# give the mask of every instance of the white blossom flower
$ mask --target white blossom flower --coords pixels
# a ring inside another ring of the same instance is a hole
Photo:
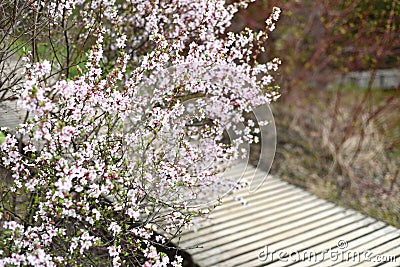
[[[121,232],[122,228],[115,222],[111,222],[110,227],[109,225],[108,230],[112,231],[114,235],[116,235]]]

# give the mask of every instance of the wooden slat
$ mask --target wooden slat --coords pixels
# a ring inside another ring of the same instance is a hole
[[[374,248],[378,247],[386,243],[391,240],[398,238],[400,234],[396,228],[388,226],[383,228],[375,231],[367,235],[349,242],[349,245],[346,251],[356,252],[357,253],[362,254],[365,252],[370,251],[374,253]],[[349,260],[337,263],[333,266],[343,267],[348,266],[353,266],[360,261],[357,254],[350,254]],[[342,239],[345,240],[347,239]]]
[[[333,206],[324,205],[326,206],[317,206],[312,203],[307,205],[311,208],[304,213],[298,212],[303,206],[290,211],[290,214],[281,215],[281,213],[271,216],[262,215],[250,220],[245,224],[240,224],[233,227],[218,231],[207,235],[202,238],[196,238],[195,242],[191,242],[191,246],[196,244],[203,246],[202,252],[203,251],[218,247],[230,242],[241,239],[258,232],[267,229],[271,230],[289,222],[300,221],[308,216],[313,215],[319,212],[324,212],[328,215],[336,212],[330,208]],[[184,242],[182,246],[186,246],[189,242]]]
[[[311,252],[313,253],[313,257],[309,257],[310,253],[305,253],[306,257],[301,257],[301,259],[307,263],[305,264],[296,265],[295,262],[299,263],[300,261],[289,260],[286,263],[277,261],[269,266],[290,266],[288,265],[297,266],[309,266],[313,265],[318,262],[323,262],[324,254],[323,256],[323,251],[337,249],[337,242],[340,240],[353,240],[359,237],[367,235],[367,236],[375,231],[380,227],[381,229],[384,225],[380,222],[376,222],[371,225],[354,230],[351,228],[356,226],[352,224],[346,230],[346,227],[337,230],[326,234],[321,234],[321,235],[300,244],[284,248],[286,252],[287,251],[292,252],[296,251],[300,253],[304,253],[304,251]],[[351,242],[352,245],[348,247],[345,251],[354,247],[354,242]],[[332,266],[334,262],[328,264],[328,266]],[[346,232],[348,234],[342,234]],[[348,232],[350,228],[350,232]]]
[[[370,220],[364,219],[358,214],[354,214],[351,216],[346,216],[346,214],[341,214],[342,216],[332,216],[333,218],[328,218],[304,225],[304,226],[292,229],[292,231],[282,236],[275,237],[269,238],[252,243],[251,246],[252,249],[247,251],[246,253],[231,259],[225,262],[233,266],[239,263],[245,263],[251,260],[256,260],[259,252],[266,245],[272,248],[272,251],[278,251],[288,245],[295,243],[303,242],[312,238],[317,235],[321,232],[329,232],[334,230],[339,227],[344,227],[345,225],[348,230],[351,230],[357,220],[357,225],[361,225],[365,223],[370,223]]]
[[[0,105],[0,127],[7,127],[13,130],[17,127],[19,123],[22,123],[26,114],[26,112],[25,111],[20,109],[17,105],[17,101],[13,101],[12,103],[10,102],[1,102]]]
[[[269,184],[261,191],[249,196],[246,194],[238,194],[237,197],[244,197],[248,205],[253,205],[258,202],[267,201],[266,197],[272,197],[274,196],[279,197],[286,193],[293,193],[293,190],[297,189],[287,187],[287,185],[279,183],[275,183],[273,184]],[[217,207],[210,216],[217,217],[223,214],[228,213],[233,209],[237,209],[241,206],[244,206],[239,201],[235,200],[230,200],[232,201],[228,202],[222,206]],[[298,193],[302,193],[299,190]]]
[[[251,260],[257,257],[257,251],[264,247],[265,245],[277,242],[299,234],[300,233],[311,231],[312,229],[325,228],[335,228],[336,226],[332,225],[331,222],[336,221],[337,224],[345,224],[361,219],[357,214],[353,214],[353,216],[349,216],[349,214],[342,214],[340,213],[333,216],[326,217],[316,216],[287,224],[270,231],[266,228],[264,232],[255,232],[251,235],[236,242],[233,242],[220,247],[216,250],[206,252],[199,260],[203,265],[210,266],[218,266],[215,264],[225,260],[227,264],[233,264],[238,262]],[[200,257],[193,257],[196,259]]]
[[[248,179],[254,179],[255,183],[263,182],[261,187],[255,192],[249,192],[245,190],[238,192],[237,196],[244,197],[248,204],[244,206],[228,197],[224,199],[224,204],[211,213],[208,220],[203,222],[201,228],[196,232],[186,232],[180,237],[179,245],[191,253],[194,260],[200,267],[211,266],[241,266],[245,267],[258,266],[355,266],[356,262],[334,261],[328,259],[313,262],[308,259],[295,262],[283,262],[276,259],[264,261],[258,260],[258,254],[267,244],[269,251],[311,251],[322,259],[322,252],[331,249],[337,249],[338,240],[344,240],[348,242],[347,251],[371,250],[375,254],[391,252],[399,254],[398,250],[400,242],[399,230],[353,211],[338,207],[333,204],[318,198],[303,190],[288,184],[275,177],[269,176],[253,167],[238,164],[231,169],[226,171],[224,175]],[[360,266],[372,266],[371,263],[362,262]],[[387,264],[387,266],[400,266],[394,265]]]
[[[371,250],[373,256],[395,256],[396,258],[394,262],[387,262],[388,264],[397,263],[396,267],[397,266],[400,266],[400,237],[398,237],[392,240],[372,249]],[[377,258],[374,262],[377,263],[371,266],[379,266],[384,262],[377,262]]]
[[[400,265],[400,257],[398,256],[396,260],[393,262],[389,262],[381,265],[381,264],[375,266],[390,267],[399,267]]]
[[[296,190],[291,190],[284,193],[279,192],[279,193],[275,195],[276,191],[271,193],[270,197],[266,194],[262,201],[258,202],[258,205],[251,208],[248,207],[252,205],[251,203],[247,206],[239,206],[236,210],[221,214],[221,217],[217,217],[214,213],[208,222],[205,223],[203,227],[196,232],[191,232],[182,235],[182,239],[185,240],[206,234],[213,231],[219,230],[219,229],[227,227],[224,223],[232,225],[232,223],[244,223],[256,218],[250,216],[256,216],[261,212],[265,211],[269,211],[271,215],[281,211],[287,205],[294,205],[297,203],[301,203],[304,201],[318,201],[318,199],[310,195],[306,196],[296,194]]]
[[[320,251],[328,249],[337,249],[337,242],[340,240],[344,240],[348,241],[348,247],[345,251],[361,252],[369,250],[375,246],[373,245],[386,242],[388,238],[391,238],[389,234],[393,232],[391,227],[386,227],[378,229],[375,229],[375,226],[380,227],[383,223],[379,222],[368,227],[359,230],[358,233],[361,231],[365,231],[370,232],[360,237],[355,239],[351,239],[352,237],[348,235],[342,235],[336,238],[333,243],[327,244],[322,244],[318,247],[309,248],[312,251]],[[325,261],[322,260],[322,255],[318,254],[319,258],[321,259],[318,264],[312,266],[329,266],[336,264],[347,266],[354,266],[355,262],[351,259],[354,257],[348,256],[349,260],[345,261],[341,263],[337,262],[330,262],[325,256]],[[292,266],[305,266],[304,264],[295,264]],[[310,264],[306,266],[311,266]],[[353,235],[353,233],[350,234]]]

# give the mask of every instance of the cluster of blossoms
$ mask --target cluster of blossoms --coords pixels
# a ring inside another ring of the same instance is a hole
[[[239,33],[225,33],[235,12],[247,6],[247,1],[227,5],[223,0],[122,1],[108,0],[33,0],[31,4],[33,9],[40,10],[54,26],[76,24],[81,26],[76,46],[82,40],[94,40],[75,76],[68,77],[53,75],[59,70],[56,63],[48,60],[37,61],[29,55],[23,59],[26,63],[25,82],[20,91],[19,105],[29,112],[29,119],[6,137],[1,147],[1,164],[12,172],[13,182],[4,196],[15,199],[22,205],[3,204],[0,208],[2,228],[0,247],[3,247],[0,264],[44,266],[68,265],[181,266],[181,256],[169,257],[162,249],[170,246],[168,239],[191,225],[193,217],[206,212],[204,204],[221,197],[224,192],[237,186],[237,181],[224,178],[221,173],[223,167],[241,156],[241,148],[244,143],[257,142],[256,125],[251,121],[246,122],[242,114],[277,98],[277,93],[268,88],[280,63],[278,58],[261,65],[256,58],[280,14],[279,8],[274,9],[264,31],[254,32],[248,29]],[[230,142],[225,141],[228,131]]]

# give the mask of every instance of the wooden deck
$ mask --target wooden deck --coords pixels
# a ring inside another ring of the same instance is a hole
[[[11,129],[13,131],[19,124],[23,122],[26,115],[26,112],[18,107],[17,102],[17,101],[10,102],[6,101],[7,102],[0,102],[0,128],[3,127],[7,127]]]
[[[256,192],[250,193],[245,189],[236,195],[246,198],[247,205],[243,205],[237,201],[227,198],[223,205],[217,208],[211,215],[210,219],[204,222],[197,232],[186,232],[180,237],[179,245],[192,255],[195,262],[201,267],[210,266],[311,266],[400,266],[400,230],[352,210],[346,209],[321,199],[303,190],[289,184],[277,178],[268,176],[262,185]],[[251,178],[255,174],[255,179],[263,179],[267,174],[249,166],[243,178]],[[228,174],[240,176],[240,171],[243,167],[238,166],[231,169]],[[260,252],[269,250],[267,254]]]

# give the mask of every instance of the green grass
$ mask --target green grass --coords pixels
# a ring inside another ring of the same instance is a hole
[[[59,61],[65,67],[66,61],[67,50],[65,46],[60,44],[54,44],[54,46],[47,42],[37,42],[37,57],[41,60],[48,60],[53,63],[53,68],[57,66],[59,67]],[[78,56],[76,49],[72,49],[70,57],[71,61],[69,71],[69,78],[73,78],[80,75],[78,68],[83,72],[86,72],[86,68],[85,64],[88,58],[86,54],[88,51],[83,51]],[[26,56],[33,50],[31,41],[22,39],[16,40],[10,40],[11,45],[9,49],[11,51],[15,51],[16,57],[22,57]]]

